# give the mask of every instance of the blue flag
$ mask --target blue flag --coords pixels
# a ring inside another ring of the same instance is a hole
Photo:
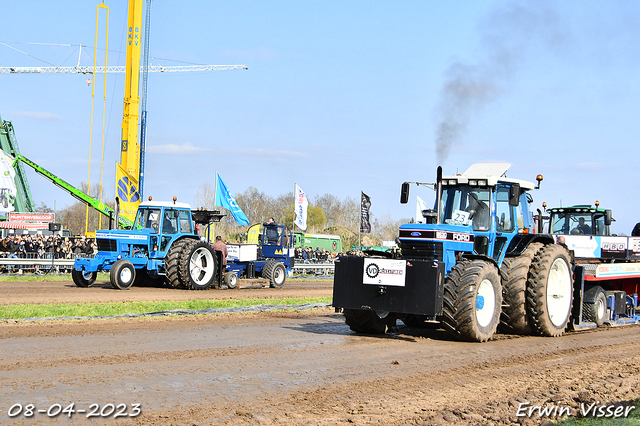
[[[229,191],[224,183],[218,174],[217,175],[216,204],[229,210],[232,214],[238,225],[249,225],[249,221],[246,216],[238,205],[234,197]]]

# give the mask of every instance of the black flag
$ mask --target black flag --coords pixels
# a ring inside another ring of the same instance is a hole
[[[371,205],[370,197],[361,191],[361,209],[360,232],[363,233],[371,233],[371,227],[370,220],[369,209]]]

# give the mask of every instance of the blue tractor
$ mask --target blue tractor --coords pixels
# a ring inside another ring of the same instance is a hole
[[[552,236],[535,232],[529,205],[533,200],[529,192],[539,187],[542,176],[538,176],[538,184],[505,177],[509,163],[474,164],[461,175],[443,177],[439,166],[437,176],[435,209],[422,211],[425,223],[404,224],[400,227],[397,241],[400,249],[397,253],[362,257],[352,256],[342,257],[336,262],[332,305],[343,311],[347,323],[353,331],[361,333],[386,333],[399,319],[409,326],[424,326],[438,324],[459,339],[482,342],[491,339],[498,327],[509,333],[559,336],[565,331],[571,314],[573,290],[571,253],[564,247],[555,243]],[[402,184],[401,204],[409,200],[409,183]]]
[[[127,289],[135,283],[151,282],[159,284],[166,283],[169,287],[199,290],[209,289],[214,283],[219,284],[222,280],[220,254],[214,250],[208,242],[202,241],[196,232],[196,223],[205,224],[219,221],[224,216],[217,211],[192,210],[188,204],[176,202],[175,197],[173,202],[158,202],[148,201],[140,203],[132,230],[98,230],[96,236],[98,254],[91,258],[77,258],[72,273],[73,282],[80,287],[87,287],[94,282],[99,271],[110,271],[110,282],[115,289]]]

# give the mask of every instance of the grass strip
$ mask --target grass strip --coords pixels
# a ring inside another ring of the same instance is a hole
[[[597,417],[588,417],[577,419],[569,419],[552,422],[555,424],[565,426],[640,426],[640,399],[635,401],[635,409],[631,410],[628,417],[611,418]]]
[[[50,304],[21,304],[0,306],[0,319],[14,319],[72,316],[107,316],[134,313],[145,313],[178,309],[185,309],[198,310],[210,308],[216,309],[220,308],[239,307],[259,305],[299,305],[309,303],[331,303],[332,297],[316,297],[312,298],[254,299],[245,299],[235,300],[231,299],[219,300],[156,301],[138,302],[100,303],[72,303]]]
[[[61,273],[63,274],[44,274],[40,275],[36,274],[25,274],[21,275],[15,274],[6,274],[0,275],[0,282],[30,282],[65,281],[72,281],[71,274]],[[97,277],[97,281],[109,281],[109,273],[98,273]]]

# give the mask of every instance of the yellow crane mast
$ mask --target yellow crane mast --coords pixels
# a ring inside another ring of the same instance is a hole
[[[121,142],[121,162],[117,164],[116,177],[116,194],[120,200],[120,214],[130,220],[134,219],[140,199],[138,188],[140,157],[140,150],[138,138],[139,92],[140,66],[142,39],[141,27],[142,23],[143,0],[129,0],[128,25],[125,90]]]

